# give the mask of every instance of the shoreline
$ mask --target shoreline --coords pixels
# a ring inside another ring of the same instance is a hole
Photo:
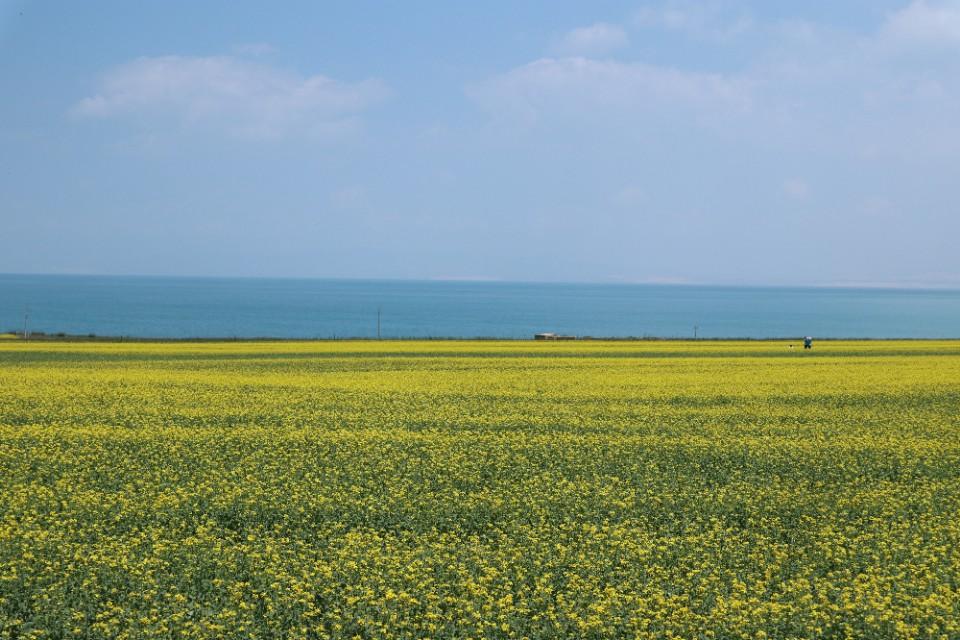
[[[170,337],[104,336],[92,334],[33,333],[25,340],[21,333],[0,333],[0,344],[40,342],[95,343],[227,343],[254,342],[477,342],[557,343],[584,342],[678,342],[697,343],[802,341],[803,336],[757,337],[706,337],[628,336],[616,337],[582,336],[561,340],[538,340],[530,338],[481,336],[465,337],[441,336],[417,337],[368,337],[364,336],[340,337],[272,337],[268,336]],[[939,342],[960,341],[960,337],[920,337],[916,338],[894,337],[814,337],[814,345],[818,342]]]

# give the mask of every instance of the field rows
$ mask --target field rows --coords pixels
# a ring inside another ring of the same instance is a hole
[[[780,343],[625,343],[422,342],[138,344],[2,342],[0,355],[0,638],[352,638],[523,637],[634,638],[959,638],[960,625],[960,342],[820,342],[811,353]]]

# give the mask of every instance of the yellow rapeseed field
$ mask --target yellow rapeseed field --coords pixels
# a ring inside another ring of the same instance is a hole
[[[782,342],[296,342],[112,344],[0,340],[0,638],[960,638],[960,342],[818,342],[810,353]]]

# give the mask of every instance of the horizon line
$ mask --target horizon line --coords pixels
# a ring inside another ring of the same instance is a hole
[[[433,283],[547,285],[602,285],[724,288],[840,289],[960,291],[960,282],[928,282],[852,281],[848,280],[825,282],[799,283],[784,283],[701,281],[678,278],[665,278],[558,280],[538,280],[512,279],[483,276],[435,276],[415,278],[405,277],[262,275],[219,275],[203,274],[109,273],[74,272],[10,272],[2,271],[0,277],[16,276],[25,277],[130,278],[234,280],[298,280],[358,282]]]

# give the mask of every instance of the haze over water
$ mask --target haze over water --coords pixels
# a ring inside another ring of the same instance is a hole
[[[289,338],[376,337],[379,308],[382,337],[478,337],[527,338],[540,331],[599,337],[693,337],[695,325],[699,337],[849,337],[940,338],[960,336],[960,291],[874,289],[730,287],[715,286],[414,281],[394,281],[15,275],[0,275],[0,331],[22,330],[24,310],[29,308],[29,329],[34,332],[165,338],[206,337],[268,337]]]

